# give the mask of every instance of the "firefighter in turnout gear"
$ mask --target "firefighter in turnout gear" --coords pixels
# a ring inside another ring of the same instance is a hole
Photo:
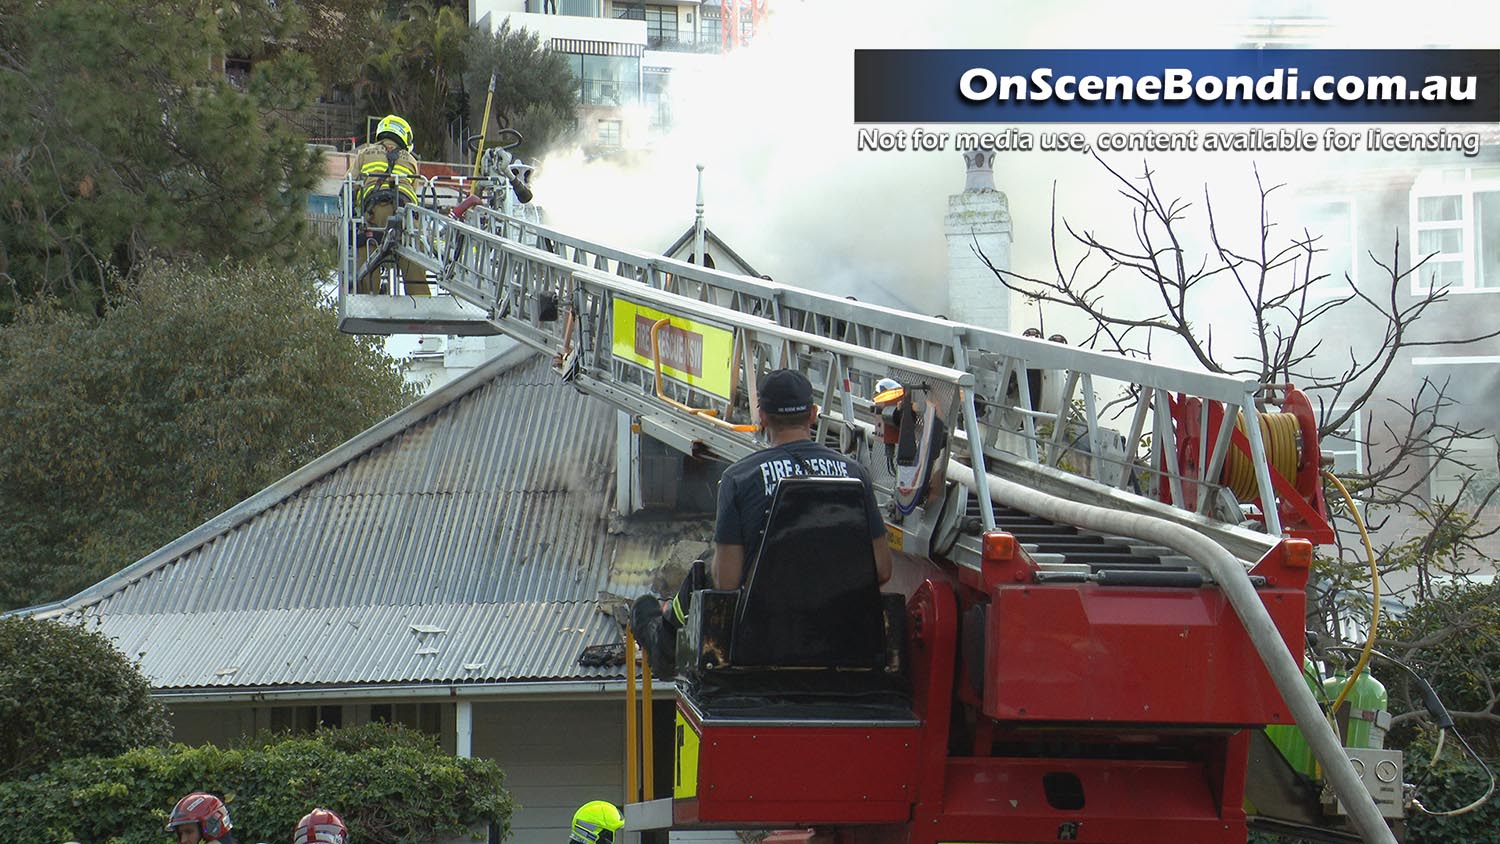
[[[356,210],[364,219],[364,231],[357,233],[356,266],[362,268],[379,249],[381,235],[401,204],[417,201],[418,164],[412,152],[413,136],[409,125],[402,117],[392,114],[383,118],[377,126],[375,140],[356,151],[353,167],[360,175],[361,182],[355,197]],[[422,267],[407,259],[398,257],[397,262],[407,295],[431,295]],[[355,293],[378,293],[380,285],[379,272],[372,271],[357,279]]]
[[[172,834],[176,844],[200,844],[205,841],[217,844],[235,844],[231,831],[232,825],[227,808],[221,799],[214,795],[203,792],[194,792],[183,797],[175,804],[165,828],[167,832]]]
[[[577,810],[573,818],[569,838],[570,844],[615,844],[615,835],[624,825],[624,819],[618,808],[610,802],[597,800],[586,803]]]

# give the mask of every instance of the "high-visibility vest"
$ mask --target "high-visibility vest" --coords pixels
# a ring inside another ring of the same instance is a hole
[[[355,166],[362,177],[362,185],[356,195],[356,203],[362,205],[366,195],[376,188],[394,188],[409,201],[417,201],[416,181],[418,174],[417,162],[410,152],[399,148],[393,142],[379,141],[360,148],[356,153]],[[387,159],[387,152],[392,149],[398,149],[396,161],[392,165]]]

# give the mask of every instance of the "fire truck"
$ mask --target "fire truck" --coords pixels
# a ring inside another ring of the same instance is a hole
[[[1253,825],[1327,841],[1395,842],[1407,803],[1401,755],[1379,743],[1388,719],[1378,688],[1329,715],[1325,680],[1305,657],[1305,595],[1315,543],[1330,542],[1315,416],[1299,389],[1113,355],[902,311],[599,243],[543,224],[529,205],[528,173],[499,148],[486,154],[477,181],[421,195],[469,195],[458,207],[408,203],[381,232],[366,231],[347,184],[338,312],[342,330],[357,333],[504,334],[552,358],[560,382],[628,413],[632,431],[691,455],[730,462],[756,451],[756,379],[773,368],[798,368],[816,387],[816,439],[867,465],[885,510],[898,572],[882,594],[859,526],[858,483],[789,478],[776,490],[764,546],[740,589],[698,592],[677,646],[675,730],[664,736],[632,713],[628,829],[772,829],[778,841],[902,844],[1052,842],[1242,844]],[[873,389],[885,377],[903,384],[901,437],[887,461]],[[417,263],[441,295],[405,296],[391,260]],[[355,278],[381,273],[381,293],[356,293]],[[663,753],[673,758],[670,784],[653,774]],[[631,644],[631,707],[637,673]],[[951,432],[939,443],[934,418]]]

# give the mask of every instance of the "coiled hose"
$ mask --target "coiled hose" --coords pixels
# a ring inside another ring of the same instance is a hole
[[[1288,413],[1260,413],[1259,417],[1262,437],[1269,465],[1284,478],[1290,480],[1296,477],[1299,461],[1298,441],[1300,437],[1300,423],[1295,415]],[[1224,473],[1226,483],[1238,500],[1249,501],[1258,497],[1259,491],[1254,464],[1240,449],[1232,448],[1228,451]],[[1243,433],[1246,429],[1243,412],[1236,419],[1236,429]]]

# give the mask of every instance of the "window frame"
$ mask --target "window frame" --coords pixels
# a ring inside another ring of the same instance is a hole
[[[1359,285],[1359,277],[1358,205],[1353,195],[1340,194],[1336,195],[1317,195],[1304,197],[1300,202],[1302,215],[1305,220],[1313,208],[1342,205],[1346,207],[1348,224],[1348,248],[1349,254],[1347,279],[1337,277],[1332,273],[1318,284],[1311,287],[1307,292],[1310,297],[1327,298],[1352,294]],[[1294,267],[1299,283],[1302,277],[1301,255]],[[1323,249],[1323,256],[1327,256],[1327,246],[1315,244],[1314,248]],[[1326,238],[1329,232],[1323,231],[1322,235]],[[1307,231],[1313,230],[1309,224]]]
[[[623,121],[616,118],[601,118],[596,121],[596,144],[601,147],[618,148],[623,146]],[[614,138],[613,142],[607,141],[605,137],[605,129],[608,126],[612,128]]]
[[[1361,408],[1350,417],[1350,426],[1351,436],[1340,438],[1353,444],[1354,474],[1362,474],[1366,471],[1365,460],[1365,451],[1367,443],[1363,440],[1365,433],[1364,416],[1368,411]],[[1318,442],[1321,454],[1333,456],[1335,460],[1334,469],[1337,475],[1337,467],[1338,454],[1348,454],[1346,450],[1330,450],[1327,446],[1331,444],[1325,439]],[[1324,419],[1331,418],[1345,412],[1349,405],[1333,405],[1319,415],[1320,426]]]
[[[1443,470],[1441,466],[1433,466],[1428,474],[1427,483],[1427,499],[1429,503],[1439,500],[1435,487],[1438,480],[1438,473]],[[1469,437],[1461,439],[1477,442],[1488,441],[1494,450],[1491,458],[1500,458],[1500,444],[1493,437]],[[1500,470],[1488,471],[1477,468],[1474,472],[1476,479],[1484,477],[1494,478],[1496,484],[1500,486]],[[1453,467],[1460,483],[1464,473]],[[1443,498],[1442,500],[1447,503],[1453,503],[1451,499]],[[1459,502],[1460,507],[1464,507],[1464,502]]]
[[[1429,253],[1420,247],[1422,233],[1430,231],[1459,231],[1461,240],[1458,253],[1437,253],[1424,264],[1422,269],[1413,273],[1410,282],[1411,295],[1428,295],[1434,290],[1430,280],[1435,264],[1458,264],[1461,268],[1461,281],[1448,283],[1445,289],[1448,293],[1466,295],[1471,294],[1500,293],[1500,278],[1491,286],[1479,286],[1479,249],[1483,246],[1477,238],[1478,228],[1475,224],[1475,198],[1477,194],[1500,193],[1500,171],[1493,167],[1434,168],[1423,171],[1414,182],[1409,194],[1409,226],[1413,265]],[[1455,195],[1459,200],[1459,220],[1421,221],[1419,215],[1421,200]],[[1476,178],[1476,168],[1486,172]]]

